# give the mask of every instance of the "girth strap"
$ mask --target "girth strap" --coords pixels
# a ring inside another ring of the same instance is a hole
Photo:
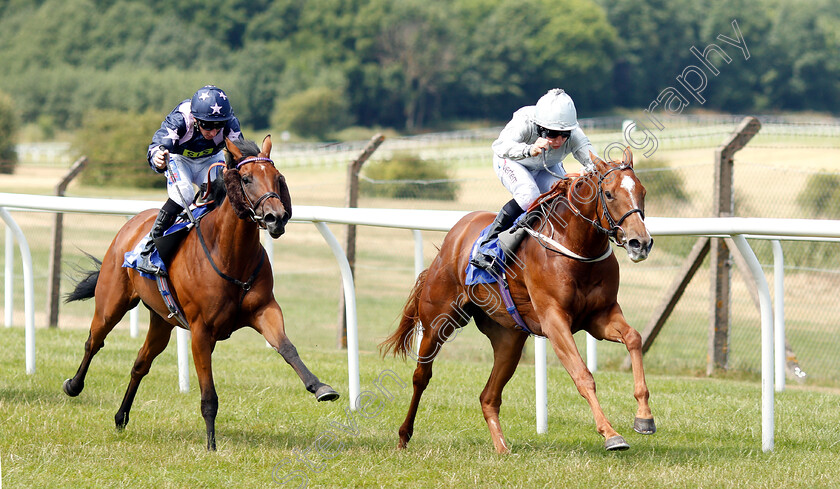
[[[521,315],[518,311],[510,293],[509,287],[504,269],[504,267],[497,273],[496,268],[489,272],[495,276],[498,284],[500,294],[505,305],[507,311],[512,317],[519,328],[530,335],[536,335],[527,326]]]
[[[185,329],[190,330],[190,326],[179,307],[171,292],[168,279],[163,276],[157,275],[155,276],[159,291],[160,292],[165,304],[170,312],[167,318],[175,317],[176,319]]]

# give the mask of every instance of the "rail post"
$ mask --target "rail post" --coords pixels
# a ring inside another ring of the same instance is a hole
[[[52,240],[49,264],[49,276],[47,296],[49,298],[48,315],[50,328],[57,328],[58,324],[61,269],[61,265],[63,230],[63,213],[57,211],[55,218],[52,234]],[[56,196],[64,196],[67,187],[72,180],[83,170],[87,163],[87,157],[83,156],[71,165],[70,170],[62,179],[56,187],[55,192]]]
[[[710,287],[711,306],[707,368],[707,374],[711,375],[716,370],[721,369],[725,370],[728,366],[732,259],[726,243],[722,239],[712,238],[710,245],[711,282]],[[744,118],[737,128],[723,144],[715,150],[715,179],[713,205],[713,216],[718,217],[734,217],[733,180],[734,154],[744,147],[761,128],[760,122],[754,117],[749,116]]]
[[[359,173],[362,166],[384,141],[385,137],[382,133],[376,133],[371,139],[357,158],[348,165],[346,199],[346,207],[355,209],[358,205],[359,181]],[[345,299],[342,292],[339,300],[337,346],[340,349],[347,349],[347,324]],[[348,225],[344,248],[350,268],[351,275],[355,273],[356,225]]]

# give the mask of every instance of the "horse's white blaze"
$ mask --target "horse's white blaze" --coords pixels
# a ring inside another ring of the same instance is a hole
[[[631,199],[631,203],[633,208],[638,208],[637,202],[635,201],[635,197],[633,192],[635,188],[635,183],[630,176],[625,175],[622,179],[621,187],[627,190],[629,194]]]

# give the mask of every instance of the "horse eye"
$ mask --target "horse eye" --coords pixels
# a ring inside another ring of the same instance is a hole
[[[249,176],[242,176],[242,180],[243,184],[249,184],[253,181],[252,180],[251,176],[247,175]]]
[[[610,200],[614,198],[613,197],[610,191],[605,191],[605,197]]]

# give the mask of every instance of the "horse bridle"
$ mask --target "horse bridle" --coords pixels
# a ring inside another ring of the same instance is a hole
[[[643,221],[645,217],[644,211],[637,207],[628,211],[617,221],[614,220],[606,204],[606,200],[603,194],[604,192],[601,185],[608,175],[615,171],[622,171],[628,169],[633,170],[632,166],[625,164],[613,167],[602,175],[599,176],[597,187],[597,197],[600,202],[602,210],[600,219],[591,219],[583,215],[576,209],[572,203],[572,199],[567,197],[573,211],[580,218],[588,222],[600,232],[606,234],[611,241],[622,248],[626,244],[618,240],[618,231],[622,230],[621,225],[629,216],[635,213],[639,213]],[[600,222],[602,218],[607,221],[609,228],[604,227]]]
[[[258,208],[268,199],[272,197],[282,201],[281,197],[275,192],[271,191],[264,194],[257,199],[256,203],[252,202],[245,190],[241,178],[239,181],[242,192],[250,207],[248,210],[250,214],[249,218],[254,222],[262,229],[268,228],[264,221],[264,217],[258,217],[257,212]],[[236,164],[236,169],[239,170],[242,165],[257,162],[266,162],[274,166],[274,162],[270,158],[254,156],[255,157],[248,157]]]
[[[610,226],[609,231],[598,223],[598,227],[608,235],[609,239],[619,246],[624,247],[624,243],[617,240],[618,230],[624,231],[621,227],[626,218],[635,213],[639,213],[643,222],[645,218],[644,211],[637,207],[628,211],[616,222],[612,217],[606,204],[601,185],[605,178],[614,171],[622,171],[628,169],[634,171],[631,165],[623,164],[612,168],[599,177],[598,186],[598,197],[601,203],[602,211],[602,217],[605,218]]]

